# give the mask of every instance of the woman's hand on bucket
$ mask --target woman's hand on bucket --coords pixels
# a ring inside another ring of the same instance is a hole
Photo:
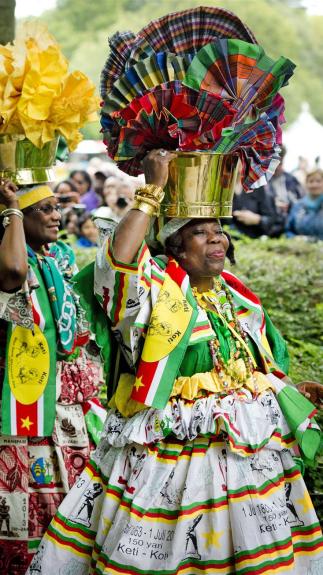
[[[168,179],[169,169],[169,165],[170,161],[176,157],[176,153],[164,150],[165,149],[154,149],[147,154],[143,160],[143,167],[145,178],[146,184],[153,184],[162,188],[166,185]]]

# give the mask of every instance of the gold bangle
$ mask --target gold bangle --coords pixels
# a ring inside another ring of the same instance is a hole
[[[138,203],[143,202],[149,204],[155,208],[157,209],[159,207],[159,203],[155,200],[150,198],[151,197],[145,197],[141,196],[136,193],[135,196],[135,201],[140,202]]]
[[[145,213],[149,216],[151,217],[158,216],[159,214],[159,206],[153,206],[143,201],[135,201],[132,207],[132,209],[136,209]]]
[[[162,187],[152,184],[146,184],[145,186],[141,187],[136,190],[136,194],[138,194],[141,196],[147,196],[159,202],[163,201],[164,195],[164,191]]]

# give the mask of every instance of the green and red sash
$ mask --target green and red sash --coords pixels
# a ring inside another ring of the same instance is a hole
[[[50,436],[53,430],[56,412],[56,370],[57,350],[67,355],[73,352],[76,340],[76,310],[74,300],[69,286],[65,281],[57,266],[54,258],[50,256],[38,256],[28,246],[28,261],[37,278],[39,286],[31,292],[29,304],[32,308],[34,326],[32,330],[13,323],[8,326],[6,354],[6,366],[2,398],[2,433],[10,435],[37,436]]]
[[[177,373],[184,355],[198,314],[197,306],[190,287],[188,276],[174,259],[170,259],[165,270],[165,279],[161,288],[151,316],[148,330],[137,372],[132,395],[132,399],[153,407],[160,409],[164,408],[170,395],[175,377]]]
[[[34,329],[30,330],[14,323],[8,326],[6,356],[6,366],[2,398],[2,433],[9,435],[36,436],[50,436],[54,427],[56,398],[56,329],[48,299],[47,292],[41,275],[36,265],[31,264],[39,282],[39,287],[31,293],[31,302],[34,321]]]
[[[148,330],[137,372],[131,398],[146,405],[161,409],[165,407],[171,393],[174,381],[193,331],[198,313],[196,303],[190,287],[188,276],[175,260],[170,259],[165,270],[165,277],[152,313]],[[277,377],[284,377],[284,373],[279,370],[266,337],[266,320],[259,298],[235,276],[229,272],[224,271],[221,275],[228,286],[238,304],[253,314],[257,316],[258,333],[256,342],[264,364],[265,371],[275,373]]]

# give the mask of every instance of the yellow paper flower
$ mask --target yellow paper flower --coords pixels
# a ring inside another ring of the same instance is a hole
[[[52,119],[55,124],[60,127],[60,131],[66,140],[70,150],[74,150],[80,140],[79,128],[83,126],[88,122],[97,120],[97,111],[99,107],[99,98],[95,96],[95,86],[81,71],[75,71],[67,77],[60,97],[54,100],[52,108]]]
[[[99,100],[95,95],[95,86],[83,73],[78,71],[68,74],[68,63],[54,38],[49,34],[45,25],[37,22],[27,22],[22,28],[13,45],[0,46],[0,133],[23,133],[36,147],[41,147],[47,142],[60,134],[64,136],[70,149],[74,149],[82,137],[79,130],[87,121],[94,121],[97,117],[96,112],[99,106]]]

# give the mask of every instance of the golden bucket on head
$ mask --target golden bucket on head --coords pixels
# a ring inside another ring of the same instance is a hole
[[[22,134],[0,134],[0,177],[9,178],[15,182],[18,186],[22,186],[40,183],[55,181],[55,175],[52,166],[55,164],[58,141],[58,137],[46,143],[41,149],[36,146]]]
[[[239,156],[230,154],[220,154],[204,152],[176,152],[177,156],[170,162],[168,183],[165,188],[165,196],[161,206],[161,215],[167,217],[215,218],[232,216],[232,203],[238,172]]]

